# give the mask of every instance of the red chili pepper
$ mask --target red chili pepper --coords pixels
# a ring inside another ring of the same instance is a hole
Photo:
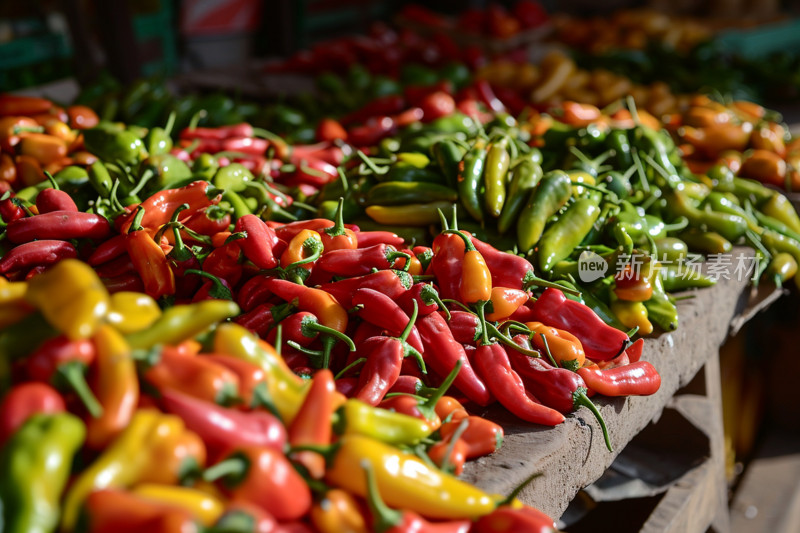
[[[161,404],[167,412],[180,416],[188,429],[198,434],[207,446],[211,457],[216,457],[238,446],[255,446],[271,448],[277,451],[282,451],[287,443],[286,429],[278,418],[267,412],[259,410],[250,412],[243,412],[239,410],[220,406],[214,403],[190,396],[176,390],[164,389],[161,395]]]
[[[353,308],[352,295],[358,288],[371,288],[380,292],[393,299],[397,299],[411,287],[413,282],[411,276],[402,271],[392,270],[379,270],[379,271],[364,275],[321,284],[319,288],[328,293],[346,308]]]
[[[249,311],[234,318],[234,321],[262,338],[266,336],[269,331],[278,323],[272,311],[274,306],[272,303],[262,303]]]
[[[348,143],[357,147],[365,147],[374,146],[384,138],[393,134],[397,131],[398,126],[390,116],[378,116],[367,120],[362,126],[350,127],[348,135]]]
[[[273,276],[266,274],[257,274],[249,279],[239,287],[236,295],[238,304],[243,311],[248,312],[252,310],[256,307],[268,302],[273,296],[266,284],[267,280],[272,278]]]
[[[242,402],[241,408],[248,409],[253,409],[261,407],[267,407],[269,404],[268,399],[265,395],[266,380],[267,376],[263,368],[248,361],[225,354],[205,353],[200,356],[206,358],[211,361],[224,367],[236,374],[239,380],[239,395]]]
[[[306,311],[301,311],[287,316],[280,321],[283,337],[288,345],[304,353],[317,356],[320,368],[327,368],[329,364],[331,351],[337,340],[342,341],[350,347],[351,351],[356,351],[352,340],[343,333],[335,329],[322,325],[314,314]],[[301,349],[307,347],[320,336],[323,349],[318,355]],[[267,338],[268,343],[275,344],[276,340],[275,330],[272,330]]]
[[[102,277],[101,280],[109,293],[111,294],[124,291],[144,292],[144,286],[142,281],[136,272],[131,272],[113,277]]]
[[[267,281],[268,288],[277,296],[287,302],[293,302],[296,298],[298,309],[313,313],[321,324],[342,333],[346,331],[348,320],[347,312],[339,303],[331,293],[322,289],[307,287],[279,279],[274,278]]]
[[[175,277],[163,249],[154,241],[152,236],[139,224],[146,215],[144,208],[140,205],[126,235],[125,247],[135,269],[143,281],[145,292],[154,299],[174,295],[176,291]]]
[[[210,299],[232,300],[233,296],[230,284],[225,280],[207,272],[194,269],[189,269],[184,273],[189,276],[198,276],[206,279],[194,294],[191,299],[192,303]]]
[[[231,499],[246,501],[259,506],[267,511],[279,520],[284,521],[299,519],[309,512],[312,504],[311,492],[305,481],[282,452],[271,447],[261,446],[236,446],[225,460],[207,469],[203,476],[205,480],[211,481],[223,478],[221,482],[223,490]]]
[[[343,126],[337,121],[331,118],[323,118],[319,123],[315,131],[315,138],[319,141],[347,140],[347,133]]]
[[[210,236],[223,231],[227,231],[230,226],[232,218],[230,213],[223,211],[219,206],[213,205],[196,213],[183,222],[184,227],[198,234]],[[186,238],[192,238],[187,236]]]
[[[482,102],[494,112],[502,112],[506,110],[504,105],[496,96],[491,86],[487,80],[477,80],[473,85],[477,91],[477,94]]]
[[[265,139],[252,137],[229,137],[220,141],[221,151],[230,152],[238,152],[250,155],[263,156],[267,151],[270,145],[269,141]]]
[[[436,312],[420,318],[416,322],[427,357],[426,362],[438,375],[444,376],[450,373],[460,360],[462,367],[455,379],[454,386],[472,401],[482,406],[489,405],[492,401],[492,397],[487,386],[475,372],[462,345],[454,338],[447,322],[440,313]]]
[[[651,363],[641,360],[627,365],[601,370],[595,365],[579,368],[578,373],[585,381],[589,389],[605,396],[623,396],[634,395],[645,396],[654,394],[660,388],[661,380],[660,374]]]
[[[359,317],[384,329],[391,335],[395,336],[400,335],[402,331],[408,327],[409,316],[392,298],[378,291],[368,288],[358,288],[352,295],[351,302],[353,306],[358,308],[357,313]],[[425,351],[418,331],[412,322],[410,326],[407,341],[413,348],[420,352]],[[418,316],[418,311],[413,310]]]
[[[380,497],[377,481],[371,463],[365,459],[362,463],[362,467],[367,478],[367,499],[374,524],[374,531],[380,531],[390,533],[467,533],[470,529],[472,522],[466,519],[462,520],[452,520],[444,522],[429,522],[413,511],[405,510],[401,511],[389,508]]]
[[[166,346],[161,349],[158,360],[144,372],[142,377],[162,393],[168,390],[175,390],[197,398],[223,405],[231,403],[238,399],[239,380],[235,374],[227,369],[207,359],[181,353],[173,347]]]
[[[367,248],[379,244],[385,244],[396,248],[402,246],[405,242],[403,238],[392,232],[388,231],[360,231],[356,232],[356,236],[358,243],[358,248]]]
[[[545,405],[563,413],[567,414],[583,406],[587,407],[597,419],[601,427],[608,450],[613,451],[606,425],[601,413],[586,394],[588,389],[580,375],[567,369],[554,367],[542,359],[531,357],[515,350],[511,350],[507,352],[513,368],[523,380],[526,388],[530,392]]]
[[[501,344],[497,343],[486,344],[479,343],[475,356],[476,369],[484,380],[492,393],[504,407],[521,419],[531,422],[551,426],[558,425],[564,421],[564,417],[560,412],[539,403],[528,396],[523,382],[519,375],[512,369],[507,352]]]
[[[458,429],[463,420],[467,420],[467,426],[459,438],[467,444],[467,458],[471,459],[490,454],[500,448],[504,439],[504,431],[502,426],[482,417],[470,415],[465,417],[454,417],[449,421],[443,423],[439,431],[442,439],[450,439]]]
[[[425,316],[440,309],[448,315],[450,313],[440,298],[436,289],[432,284],[420,282],[412,285],[411,289],[402,294],[396,301],[403,310],[408,314],[413,308],[413,304],[412,299],[416,301],[419,316]]]
[[[630,346],[625,350],[629,358],[629,362],[633,363],[637,362],[641,359],[643,348],[644,342],[643,338],[640,337]]]
[[[335,380],[332,372],[326,368],[314,373],[309,389],[297,414],[290,424],[288,431],[289,444],[293,446],[312,445],[326,446],[330,445],[332,436],[332,419],[336,406],[335,398],[336,394]],[[303,465],[313,479],[321,479],[325,472],[325,458],[317,452],[307,450],[294,452],[289,457]]]
[[[113,278],[127,274],[134,273],[137,278],[141,280],[134,266],[131,258],[127,254],[102,264],[95,267],[95,272],[102,278]]]
[[[369,102],[356,111],[353,112],[340,119],[340,123],[346,126],[350,124],[363,122],[372,117],[376,117],[380,115],[390,115],[401,112],[406,106],[405,98],[400,95],[386,95],[375,99]],[[358,144],[349,139],[352,144]],[[352,135],[352,127],[349,134]]]
[[[29,242],[34,240],[51,239],[57,239],[64,240],[86,238],[93,239],[105,239],[110,233],[111,229],[107,219],[99,215],[83,212],[61,211],[54,211],[11,221],[6,228],[6,234],[10,242],[17,244]]]
[[[398,251],[391,245],[382,243],[367,247],[362,247],[355,249],[343,249],[326,251],[315,264],[317,268],[333,275],[354,277],[369,274],[373,269],[384,270],[392,269],[398,258],[408,258],[408,254]]]
[[[241,250],[238,240],[233,240],[214,250],[207,256],[202,263],[203,272],[204,271],[226,281],[231,287],[235,287],[239,282],[243,275],[243,268],[241,262],[242,257]]]
[[[296,168],[292,175],[292,179],[293,185],[299,183],[310,185],[319,188],[323,187],[334,180],[338,179],[338,172],[336,167],[325,161],[311,157],[307,157],[294,163]]]
[[[335,223],[329,219],[318,218],[314,219],[298,221],[278,225],[274,227],[275,232],[277,237],[281,240],[288,242],[290,241],[300,232],[307,229],[319,232],[324,229],[332,227]]]
[[[171,216],[178,207],[185,203],[189,206],[184,212],[182,217],[179,221],[183,222],[199,211],[212,205],[216,205],[221,200],[221,191],[211,185],[208,181],[198,180],[180,188],[162,190],[152,195],[142,202],[141,206],[145,209],[145,215],[141,222],[142,226],[147,229],[155,230],[170,220]],[[135,215],[131,213],[127,215],[122,215],[114,221],[121,233],[127,233]]]
[[[62,335],[44,341],[27,359],[26,364],[27,374],[31,379],[42,382],[60,384],[67,386],[76,393],[91,416],[98,417],[103,413],[103,408],[98,401],[86,382],[85,373],[96,357],[95,345],[89,340],[71,340]]]
[[[291,147],[290,160],[294,162],[299,161],[305,158],[315,158],[326,162],[334,166],[339,166],[344,162],[345,156],[344,150],[339,146],[331,142],[321,142],[311,145],[295,145]]]
[[[491,273],[492,281],[493,286],[507,287],[511,288],[520,289],[524,288],[529,282],[534,275],[532,263],[520,256],[506,252],[501,251],[473,236],[470,236],[471,240],[475,247],[482,255]]]
[[[64,412],[66,408],[63,398],[54,388],[44,383],[36,382],[28,382],[13,386],[5,395],[0,402],[0,447],[4,445],[7,439],[21,427],[30,416],[41,413],[53,413]]]
[[[125,235],[120,234],[103,241],[95,248],[86,260],[88,264],[94,267],[101,265],[126,254],[126,250],[125,243],[126,239]]]
[[[207,127],[187,127],[180,131],[179,139],[213,139],[220,140],[233,137],[252,137],[254,133],[253,127],[247,123],[239,123],[235,124],[211,128]]]
[[[72,198],[69,194],[62,190],[54,188],[48,188],[41,191],[36,197],[36,206],[40,215],[41,214],[55,211],[74,212],[80,211]]]
[[[185,245],[181,233],[180,228],[177,224],[172,227],[173,237],[173,247],[166,255],[167,262],[175,280],[175,294],[177,299],[184,299],[195,293],[200,285],[201,281],[200,277],[195,274],[186,273],[191,270],[199,270],[201,267],[200,262],[193,251]],[[172,215],[171,222],[177,222],[180,213],[184,208],[188,207],[187,204],[182,204]]]
[[[559,289],[547,288],[542,294],[531,306],[535,320],[556,328],[568,331],[580,340],[588,359],[602,361],[614,358],[623,351],[629,340],[626,334],[608,325],[589,307],[579,302],[567,299]]]
[[[0,95],[0,116],[7,116],[11,115],[22,116],[29,116],[47,112],[53,107],[53,103],[49,100],[44,98],[14,95],[6,93]]]
[[[448,322],[449,328],[455,340],[462,344],[475,345],[482,336],[483,332],[482,324],[479,316],[472,312],[458,310],[454,310],[450,312],[451,317]]]
[[[39,240],[22,244],[11,249],[0,260],[0,274],[6,274],[26,270],[38,266],[49,266],[63,259],[77,257],[77,250],[70,242],[59,240]]]
[[[340,197],[335,217],[335,226],[324,229],[319,232],[324,247],[324,251],[328,252],[336,250],[348,250],[358,248],[358,242],[356,233],[352,230],[345,227],[342,216],[344,198]]]
[[[246,257],[258,267],[262,269],[270,269],[274,268],[279,264],[273,254],[273,248],[277,243],[278,239],[274,230],[258,217],[254,215],[244,215],[237,220],[234,232],[242,232],[246,233],[246,237],[240,240],[240,245],[242,250]]]
[[[0,216],[6,224],[7,224],[15,220],[26,218],[27,214],[24,209],[15,203],[12,196],[1,201],[0,202]]]
[[[506,506],[500,506],[491,513],[480,517],[475,523],[471,533],[515,533],[523,531],[527,533],[557,533],[553,519],[537,509],[531,507],[513,508]]]
[[[450,299],[459,299],[459,291],[460,281],[462,277],[463,263],[465,255],[465,244],[463,239],[456,234],[442,232],[434,238],[432,247],[433,255],[430,262],[430,268],[436,280],[441,298]]]

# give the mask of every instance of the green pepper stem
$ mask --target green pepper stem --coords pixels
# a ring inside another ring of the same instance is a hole
[[[344,199],[341,195],[338,201],[338,205],[335,214],[335,223],[333,227],[327,228],[323,230],[326,234],[332,237],[344,235],[346,233],[343,218]]]
[[[307,328],[309,332],[312,332],[312,335],[307,335],[305,331],[301,331],[304,336],[313,337],[318,333],[328,335],[344,342],[349,348],[351,352],[356,350],[356,346],[350,337],[343,333],[337,330],[321,324],[315,320],[307,320],[302,325],[303,330]],[[309,315],[305,318],[311,318]]]
[[[586,394],[587,389],[580,387],[573,394],[573,403],[574,407],[584,406],[588,408],[596,418],[603,432],[605,443],[609,452],[613,452],[613,449],[606,424],[602,415],[597,407]]]
[[[344,171],[341,167],[337,167],[337,174],[339,175],[340,181],[342,185],[343,190],[346,194],[349,190],[349,182],[345,172]]]
[[[445,230],[449,229],[449,225],[445,216],[441,209],[437,209],[438,214],[439,214],[442,231],[447,231]]]
[[[452,454],[456,443],[467,428],[470,422],[466,419],[462,419],[457,428],[450,438],[448,444],[442,464],[440,467],[444,472],[452,473],[452,469],[450,463],[450,457]]]
[[[250,462],[247,458],[240,454],[236,454],[208,468],[203,472],[202,479],[207,482],[212,482],[224,478],[231,481],[231,485],[235,485],[239,481],[246,475],[250,467]]]
[[[84,373],[86,369],[86,365],[79,361],[69,361],[60,365],[57,370],[57,376],[70,386],[77,395],[89,413],[94,418],[98,418],[103,414],[104,410],[94,394],[87,384]]]
[[[407,338],[410,333],[418,315],[418,306],[416,300],[412,298],[412,308],[413,306],[412,314],[409,320],[404,329],[399,337],[400,340],[405,343]]]
[[[509,505],[513,502],[520,493],[526,487],[534,480],[539,477],[543,475],[541,472],[538,472],[533,474],[512,490],[512,492],[504,499],[497,504],[498,507]]]
[[[555,359],[549,347],[549,344],[546,337],[545,333],[540,333],[544,346],[546,355],[555,368],[559,367],[558,363]]]
[[[208,294],[213,298],[223,300],[233,300],[232,292],[222,284],[221,280],[216,276],[205,271],[194,269],[187,269],[184,274],[194,274],[208,279],[212,281],[212,287]]]
[[[250,408],[257,408],[262,407],[264,408],[279,420],[283,420],[273,401],[266,383],[263,381],[254,387],[253,391],[253,395]]]
[[[540,358],[541,354],[535,350],[530,350],[522,347],[500,332],[496,326],[490,322],[486,322],[485,327],[491,330],[492,336],[498,339],[502,343],[529,357]]]
[[[389,264],[393,265],[396,260],[400,258],[405,258],[405,262],[402,268],[402,270],[407,272],[409,270],[410,264],[411,255],[407,253],[394,250],[390,250],[386,252],[385,256]]]
[[[386,505],[380,495],[377,480],[371,464],[367,459],[362,459],[360,465],[363,470],[366,477],[367,489],[367,499],[369,508],[374,521],[373,530],[377,533],[382,533],[399,525],[403,520],[403,512],[398,510],[392,509]]]
[[[53,189],[60,190],[60,186],[59,185],[56,181],[55,179],[50,172],[46,171],[43,172],[50,183]]]
[[[136,231],[143,230],[141,223],[143,218],[145,214],[145,209],[143,206],[139,205],[136,210],[133,220],[129,228],[128,233]]]
[[[357,155],[371,171],[375,174],[380,175],[384,174],[388,172],[388,166],[382,169],[377,166],[372,159],[365,154],[362,150],[358,149],[356,152]]]
[[[417,407],[424,416],[428,419],[432,419],[435,413],[435,407],[437,403],[447,392],[457,377],[459,372],[463,365],[463,361],[459,359],[442,383],[428,396],[423,401],[419,402]]]
[[[362,357],[355,360],[351,363],[346,366],[340,371],[336,374],[335,379],[338,379],[345,375],[348,371],[357,366],[366,362],[366,358]]]
[[[449,309],[445,305],[443,301],[440,297],[436,289],[431,284],[426,284],[421,288],[420,297],[425,304],[436,303],[438,308],[444,312],[448,321],[451,317]]]

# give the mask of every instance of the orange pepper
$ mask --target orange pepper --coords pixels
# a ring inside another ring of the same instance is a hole
[[[519,289],[504,287],[492,287],[490,300],[492,308],[491,312],[485,315],[486,320],[497,321],[505,319],[512,315],[517,309],[528,301],[530,297],[527,292]]]
[[[776,153],[781,157],[785,157],[787,151],[785,141],[786,132],[782,125],[771,122],[753,130],[751,134],[750,143],[753,149],[764,149]]]
[[[68,144],[74,143],[77,133],[70,128],[69,125],[61,121],[54,117],[44,125],[45,133],[63,140]]]
[[[100,325],[93,339],[97,350],[96,359],[90,375],[91,388],[103,409],[102,416],[86,419],[87,430],[86,445],[92,449],[98,450],[105,447],[128,426],[137,407],[140,390],[136,367],[130,348],[123,337],[111,325]]]
[[[368,525],[361,506],[354,496],[342,489],[334,488],[325,492],[323,497],[314,504],[310,513],[311,522],[320,533],[367,533],[372,530]]]
[[[583,127],[596,122],[601,118],[601,112],[599,108],[590,104],[584,104],[577,102],[568,100],[561,103],[560,108],[561,112],[560,121],[573,126],[579,127]]]
[[[38,160],[33,157],[26,155],[16,155],[15,160],[16,172],[18,180],[23,187],[33,186],[41,182],[46,180],[42,167]]]
[[[614,294],[621,300],[640,302],[650,299],[653,291],[650,279],[642,269],[638,269],[632,268],[631,264],[626,264],[625,268],[620,272],[615,275],[615,281]]]
[[[569,332],[545,325],[539,322],[528,322],[525,324],[532,332],[532,339],[534,343],[539,350],[545,350],[546,345],[558,365],[563,367],[565,362],[568,367],[575,366],[578,368],[584,365],[585,359],[585,354],[580,340]],[[543,335],[547,342],[545,346]]]
[[[67,153],[67,143],[62,139],[58,137],[44,133],[31,133],[21,138],[18,148],[18,152],[22,155],[27,155],[32,157],[38,161],[41,165],[45,165],[66,157]]]
[[[282,254],[280,259],[280,263],[283,269],[301,261],[307,260],[320,253],[324,247],[320,234],[316,231],[308,229],[303,229],[293,237]],[[314,260],[297,265],[309,271],[313,266]]]
[[[4,153],[0,153],[0,180],[13,186],[17,180],[17,170],[13,158],[8,154]]]
[[[761,149],[751,151],[750,155],[743,162],[738,176],[749,178],[756,179],[764,183],[773,185],[779,187],[783,187],[786,173],[786,162],[778,155],[773,152]]]
[[[69,125],[75,129],[86,129],[95,127],[99,122],[99,118],[95,111],[86,106],[80,105],[74,105],[68,107],[66,111],[69,118]]]
[[[317,445],[326,446],[331,443],[332,431],[332,423],[335,402],[334,397],[336,390],[333,373],[328,369],[322,369],[315,373],[308,391],[300,409],[288,428],[288,437],[290,445]],[[299,451],[291,454],[291,458],[305,467],[312,478],[321,480],[325,472],[325,458],[315,451]]]

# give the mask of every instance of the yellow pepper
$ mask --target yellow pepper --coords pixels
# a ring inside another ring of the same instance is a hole
[[[587,190],[579,185],[586,184],[592,186],[596,185],[596,180],[592,175],[587,172],[578,170],[571,170],[567,172],[573,184],[572,188],[574,197],[581,196]]]
[[[146,483],[137,485],[131,492],[142,497],[183,509],[189,512],[205,526],[212,526],[224,512],[225,508],[223,501],[203,491],[188,487]]]
[[[374,471],[379,491],[388,506],[415,511],[426,517],[436,519],[458,519],[463,518],[476,519],[493,511],[497,504],[497,498],[472,485],[460,480],[429,465],[413,454],[401,451],[392,446],[365,436],[348,435],[341,438],[325,479],[327,483],[362,497],[367,495],[366,477],[363,473],[363,462],[367,462]]]
[[[25,297],[28,286],[28,282],[9,282],[6,278],[0,277],[0,305],[25,303]]]
[[[109,295],[105,287],[95,272],[88,264],[76,259],[65,259],[56,264],[53,268],[32,278],[28,283],[26,298],[29,303],[37,308],[51,325],[73,340],[84,339],[92,336],[109,310]]]
[[[418,203],[394,206],[373,205],[366,207],[365,211],[368,217],[380,224],[392,225],[425,226],[439,222],[439,211],[446,213],[452,212],[454,205],[452,202],[444,201],[437,201],[428,203]]]
[[[424,154],[417,152],[402,152],[397,154],[397,161],[399,165],[407,165],[419,168],[426,168],[430,163],[430,159]]]
[[[559,366],[576,370],[585,364],[585,353],[579,339],[567,331],[548,326],[538,322],[529,322],[525,324],[531,331],[531,338],[536,347],[540,350],[550,349],[549,351]]]
[[[126,488],[148,479],[163,478],[165,466],[156,459],[164,456],[187,431],[182,420],[178,416],[164,414],[154,409],[141,409],[136,412],[127,428],[106,448],[100,456],[79,475],[68,491],[64,500],[62,519],[62,530],[72,531],[76,523],[80,508],[88,495],[93,491],[106,488]],[[177,471],[173,477],[177,482]]]
[[[267,375],[266,383],[268,392],[273,403],[284,423],[288,425],[295,417],[302,404],[310,384],[292,372],[278,353],[268,344],[260,339],[244,327],[234,323],[224,323],[219,326],[215,333],[213,344],[215,353],[226,354],[252,363],[263,369]]]
[[[116,328],[121,334],[131,334],[148,328],[161,316],[161,310],[156,301],[145,293],[122,291],[110,295],[110,309],[105,319]]]
[[[343,405],[336,412],[336,420],[334,427],[335,432],[342,435],[356,435],[367,436],[385,443],[396,444],[415,444],[430,435],[434,428],[425,421],[420,418],[372,406],[357,399],[352,398],[345,401]]]
[[[637,302],[615,299],[611,302],[610,309],[625,327],[630,328],[638,327],[638,333],[642,335],[647,335],[653,332],[653,326],[649,319],[647,310],[643,302]]]
[[[157,344],[176,345],[201,333],[220,322],[240,313],[237,303],[227,300],[210,299],[191,304],[173,306],[164,311],[149,327],[126,336],[127,340],[133,349],[147,349]]]

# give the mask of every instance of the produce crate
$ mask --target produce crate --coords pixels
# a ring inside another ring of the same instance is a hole
[[[717,34],[716,38],[723,48],[735,54],[748,59],[757,59],[765,57],[772,53],[784,50],[797,51],[800,47],[800,19],[792,19],[784,21],[760,25],[756,27],[742,30],[736,29],[725,30]]]
[[[19,38],[0,44],[0,90],[12,90],[48,82],[64,76],[69,70],[69,59],[72,54],[71,46],[65,35],[52,33]]]

